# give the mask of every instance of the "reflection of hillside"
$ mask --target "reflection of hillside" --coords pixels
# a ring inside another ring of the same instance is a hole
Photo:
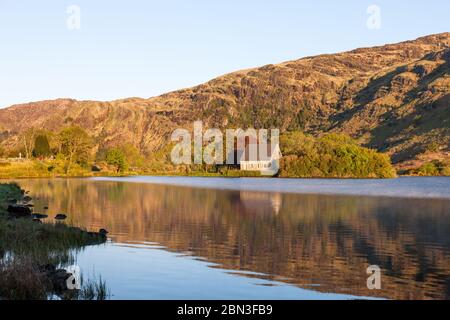
[[[159,242],[172,250],[193,252],[230,269],[244,269],[287,278],[290,283],[305,286],[312,284],[321,284],[316,290],[364,295],[377,295],[393,298],[450,298],[450,200],[403,200],[383,198],[341,197],[311,195],[279,194],[209,190],[181,187],[111,182],[96,182],[72,179],[48,181],[44,180],[20,181],[21,185],[42,200],[36,201],[37,209],[48,203],[52,214],[60,211],[67,212],[74,223],[94,229],[105,226],[111,230],[113,239],[117,241],[148,241]],[[366,269],[369,264],[378,264],[383,270],[382,291],[366,290]]]

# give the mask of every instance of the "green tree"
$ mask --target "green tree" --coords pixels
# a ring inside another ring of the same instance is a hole
[[[87,163],[89,158],[89,154],[91,150],[91,145],[92,141],[88,134],[81,128],[77,126],[72,126],[62,130],[58,136],[60,153],[63,155],[67,162],[66,169],[66,173],[68,173],[74,163],[85,164]]]
[[[33,156],[36,157],[48,157],[51,153],[50,145],[48,139],[46,135],[37,135],[35,139],[33,152]]]
[[[136,147],[130,143],[126,143],[118,147],[123,153],[127,162],[130,166],[137,167],[142,167],[144,163],[144,158]]]
[[[127,169],[127,163],[125,155],[123,151],[118,148],[114,148],[107,151],[106,156],[106,162],[110,165],[114,165],[116,168],[116,173],[123,172]]]

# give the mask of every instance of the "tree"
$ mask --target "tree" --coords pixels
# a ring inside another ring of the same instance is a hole
[[[114,165],[116,168],[117,173],[125,171],[127,167],[127,163],[125,155],[123,151],[118,148],[108,150],[106,156],[106,162],[110,165]]]
[[[62,130],[58,136],[60,147],[59,145],[60,152],[65,158],[67,162],[66,173],[68,173],[72,166],[74,162],[81,163],[86,163],[89,157],[89,153],[91,149],[91,140],[89,136],[82,128],[76,126],[72,126]]]
[[[33,148],[34,150],[34,145],[36,133],[36,129],[34,128],[28,128],[21,134],[19,138],[21,142],[23,145],[25,153],[25,156],[27,159],[31,157],[32,153]]]
[[[118,147],[123,153],[127,162],[130,166],[137,167],[142,167],[142,166],[144,162],[144,158],[143,157],[137,148],[130,143],[126,143]]]
[[[36,135],[35,144],[34,142],[33,156],[38,157],[48,157],[51,153],[50,145],[47,136],[42,134],[37,136]]]

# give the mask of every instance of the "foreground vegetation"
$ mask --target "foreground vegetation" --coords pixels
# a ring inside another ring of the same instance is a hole
[[[50,224],[44,224],[32,218],[17,218],[10,215],[7,211],[8,204],[15,200],[21,200],[24,192],[16,185],[6,184],[0,184],[0,299],[47,299],[55,295],[65,299],[101,299],[106,297],[106,290],[105,283],[100,279],[99,283],[86,282],[81,290],[62,290],[49,274],[55,274],[61,266],[70,265],[73,260],[72,252],[79,250],[84,246],[103,243],[106,239],[99,234],[87,232],[78,228],[68,226],[62,223]],[[60,274],[65,272],[59,270]]]

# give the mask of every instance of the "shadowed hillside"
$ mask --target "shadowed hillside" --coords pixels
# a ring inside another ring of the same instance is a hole
[[[134,144],[143,154],[150,154],[163,146],[174,129],[180,127],[191,128],[193,120],[203,119],[205,126],[224,128],[231,127],[279,128],[283,131],[301,130],[314,135],[320,135],[326,132],[346,133],[357,139],[364,145],[390,154],[399,168],[408,168],[432,159],[448,158],[450,138],[450,33],[442,33],[400,43],[370,48],[363,48],[343,53],[323,55],[231,73],[192,88],[173,92],[149,99],[133,98],[108,102],[84,101],[62,99],[18,105],[0,110],[0,140],[6,149],[19,149],[19,134],[31,126],[56,131],[67,125],[79,125],[94,137],[97,148],[109,146],[118,140]],[[435,146],[431,155],[429,151],[430,143]]]

